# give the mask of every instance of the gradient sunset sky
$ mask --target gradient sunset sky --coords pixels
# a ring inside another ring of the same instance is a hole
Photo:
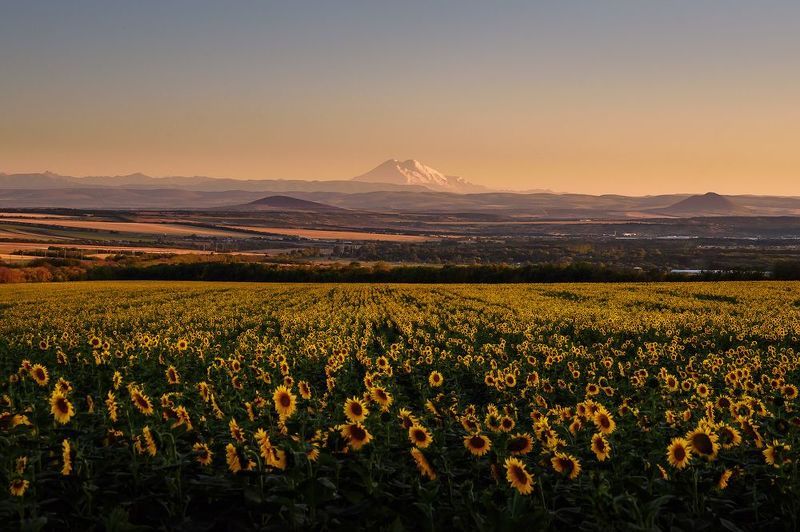
[[[800,1],[637,1],[412,2],[141,0],[0,1],[0,172],[52,171],[70,175],[112,175],[142,172],[152,175],[204,175],[240,178],[350,179],[389,158],[415,158],[446,173],[492,187],[595,193],[649,194],[675,192],[708,192],[800,195]]]

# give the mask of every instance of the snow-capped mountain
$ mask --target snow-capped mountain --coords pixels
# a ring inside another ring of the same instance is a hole
[[[400,185],[409,185],[422,186],[437,191],[465,193],[487,192],[486,187],[470,183],[460,177],[445,175],[437,170],[412,159],[401,161],[394,159],[390,159],[368,172],[353,178],[354,181]]]

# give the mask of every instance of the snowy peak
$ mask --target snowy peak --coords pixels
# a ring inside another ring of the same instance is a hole
[[[399,185],[422,186],[432,190],[461,193],[485,191],[484,187],[472,184],[459,177],[446,175],[439,171],[413,159],[402,161],[395,159],[389,159],[372,170],[364,174],[354,177],[354,181]]]

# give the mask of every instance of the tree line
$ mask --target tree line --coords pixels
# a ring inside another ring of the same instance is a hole
[[[0,283],[75,281],[84,280],[159,280],[269,282],[358,282],[435,283],[626,282],[693,281],[748,280],[800,280],[800,261],[784,261],[776,263],[770,271],[727,270],[694,274],[674,273],[657,269],[620,268],[593,263],[508,265],[504,264],[478,265],[390,265],[383,263],[364,265],[359,263],[314,265],[310,264],[276,264],[253,262],[199,262],[116,263],[107,261],[100,264],[94,264],[68,259],[38,259],[26,265],[0,265]]]

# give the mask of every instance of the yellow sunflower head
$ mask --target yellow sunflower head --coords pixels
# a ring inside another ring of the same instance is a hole
[[[353,396],[345,401],[344,410],[346,417],[352,422],[356,423],[364,421],[369,414],[368,409],[362,400]]]
[[[591,443],[591,449],[594,453],[599,461],[604,461],[609,458],[611,450],[610,444],[606,439],[602,433],[598,433],[593,435]]]
[[[348,445],[354,450],[358,450],[371,441],[372,437],[371,435],[365,427],[359,423],[345,424],[341,429],[341,435],[348,441]]]
[[[427,429],[420,425],[416,424],[409,428],[408,435],[411,443],[420,448],[427,448],[432,442],[432,437]]]
[[[30,369],[29,373],[31,377],[38,385],[42,387],[46,386],[49,381],[49,376],[48,372],[46,368],[40,364],[34,364]]]
[[[464,437],[464,446],[473,456],[482,456],[489,452],[492,445],[490,439],[484,435],[478,434],[474,434]]]
[[[506,449],[513,455],[523,455],[527,454],[532,450],[533,444],[532,437],[526,433],[517,433],[509,439],[506,445]]]
[[[674,438],[668,446],[667,449],[667,459],[670,465],[677,469],[684,469],[691,460],[692,452],[690,448],[688,440],[681,438]]]
[[[577,458],[569,454],[557,452],[551,459],[551,464],[555,471],[563,475],[572,480],[578,477],[581,471],[581,464]]]
[[[421,474],[431,480],[435,480],[437,475],[422,452],[417,447],[413,447],[410,451],[410,453],[414,460]]]
[[[295,397],[286,386],[282,385],[277,387],[273,395],[273,400],[276,411],[281,419],[288,419],[296,412],[296,399]]]
[[[18,497],[22,497],[30,484],[28,480],[18,478],[13,480],[12,480],[9,487],[9,491],[12,496]]]
[[[689,442],[689,446],[693,454],[704,457],[708,460],[714,460],[717,456],[719,449],[718,436],[707,427],[702,427],[698,426],[696,429],[688,433],[685,439]]]
[[[195,453],[195,458],[198,463],[204,466],[207,466],[211,464],[213,457],[212,453],[207,444],[198,442],[193,445],[193,450]]]
[[[531,493],[533,489],[533,476],[527,471],[523,462],[516,458],[511,457],[506,459],[504,464],[506,469],[506,478],[511,486],[517,490],[521,494],[526,495]]]
[[[51,411],[56,421],[61,424],[66,424],[74,414],[74,410],[73,406],[66,396],[57,391],[54,391],[50,399]]]

